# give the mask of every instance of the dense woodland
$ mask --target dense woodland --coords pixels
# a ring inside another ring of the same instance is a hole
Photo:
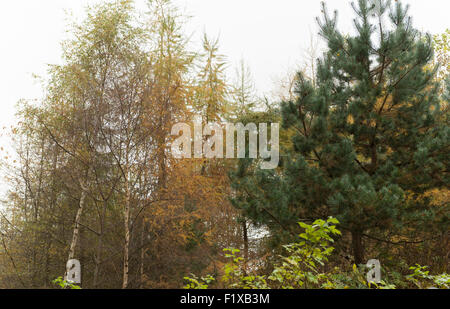
[[[63,43],[63,63],[49,67],[43,101],[17,103],[18,120],[11,133],[15,154],[1,162],[9,190],[0,209],[0,288],[57,288],[54,279],[64,276],[68,259],[79,259],[82,270],[81,288],[292,288],[420,288],[449,286],[449,179],[449,32],[432,36],[415,30],[406,6],[399,1],[358,0],[353,4],[355,16],[339,16],[354,19],[355,33],[340,33],[336,14],[331,14],[323,4],[323,15],[317,19],[325,50],[311,50],[310,66],[286,76],[277,93],[267,98],[256,91],[249,68],[243,60],[234,77],[226,75],[227,59],[220,51],[219,40],[204,34],[201,50],[191,50],[183,14],[168,0],[149,1],[148,12],[138,12],[131,1],[121,0],[88,8],[85,21],[70,26],[71,38]],[[190,123],[197,114],[206,122],[280,123],[280,165],[274,170],[259,169],[259,159],[175,159],[170,153],[172,125],[181,122]],[[365,263],[372,258],[381,262],[383,282],[378,285],[367,284]]]

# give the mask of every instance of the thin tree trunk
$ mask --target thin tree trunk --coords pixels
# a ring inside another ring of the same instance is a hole
[[[79,237],[80,229],[80,223],[85,204],[85,200],[87,195],[85,184],[80,181],[81,190],[81,194],[80,198],[79,205],[75,219],[75,225],[73,231],[72,239],[69,250],[68,260],[72,260],[75,256],[75,252]],[[67,268],[64,275],[65,280],[67,276]]]
[[[44,268],[45,274],[44,273],[45,278],[45,281],[44,286],[47,288],[51,279],[49,278],[50,272],[50,250],[52,242],[51,239],[48,238],[46,243],[45,256],[45,264]]]
[[[130,233],[130,228],[129,224],[130,218],[130,192],[128,175],[129,171],[127,165],[126,174],[126,196],[124,214],[125,235],[124,254],[123,280],[122,288],[125,289],[128,287],[129,267],[129,255]]]
[[[243,229],[243,233],[244,251],[244,273],[247,274],[248,263],[249,255],[248,236],[247,222],[245,219],[242,224]]]
[[[79,208],[78,208],[75,220],[75,225],[74,227],[72,239],[70,247],[69,252],[68,260],[74,259],[76,246],[78,242],[79,234],[80,222],[82,214],[84,209],[86,196],[87,196],[86,188],[84,184],[81,184],[81,195],[79,203]]]
[[[36,226],[38,223],[40,207],[40,199],[41,195],[43,178],[44,163],[45,153],[44,155],[45,142],[42,138],[41,149],[41,157],[39,165],[38,187],[35,191],[34,198],[34,217],[33,221]],[[39,264],[37,260],[38,249],[34,246],[32,257],[33,265],[32,282],[34,287],[39,286],[39,283],[36,282],[39,271]],[[35,240],[36,244],[38,240],[38,232],[35,227],[33,230],[33,237]]]
[[[144,246],[145,234],[145,220],[146,219],[142,218],[141,230],[140,241],[140,284],[140,288],[143,289],[144,281],[144,268],[145,250]]]
[[[102,249],[102,236],[103,236],[102,232],[101,232],[98,239],[97,250],[96,254],[95,255],[95,264],[93,282],[93,288],[97,288],[98,282],[98,277],[100,270],[101,255]]]
[[[362,233],[359,231],[353,231],[352,234],[352,241],[353,253],[356,265],[363,264],[364,262],[364,248],[362,242]]]
[[[93,287],[97,289],[98,281],[98,276],[100,272],[100,265],[102,257],[103,245],[104,223],[104,222],[106,215],[107,203],[106,199],[103,203],[103,207],[102,212],[99,219],[100,219],[100,231],[98,236],[97,251],[95,257],[95,265],[94,272]]]

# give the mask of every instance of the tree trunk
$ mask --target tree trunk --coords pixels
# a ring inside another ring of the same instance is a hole
[[[355,263],[356,265],[363,264],[364,262],[364,248],[362,242],[362,233],[359,231],[352,231],[352,242],[353,252]]]
[[[95,257],[95,267],[94,272],[93,287],[97,289],[98,282],[98,278],[100,271],[100,267],[102,256],[103,246],[104,224],[105,217],[106,217],[107,202],[106,199],[103,203],[102,212],[100,216],[99,215],[100,225],[100,232],[98,236],[97,251]]]
[[[247,223],[245,219],[242,224],[243,228],[243,233],[244,251],[244,273],[247,274],[247,271],[249,255],[248,236],[248,234]]]
[[[140,288],[143,289],[144,287],[144,269],[145,249],[145,218],[142,218],[140,241]]]
[[[102,232],[99,236],[97,246],[97,251],[95,255],[95,264],[93,282],[93,288],[97,288],[98,282],[98,277],[100,270],[101,257],[102,249],[102,240],[103,234]]]
[[[80,182],[81,188],[81,194],[80,198],[79,205],[75,219],[75,226],[74,226],[72,239],[69,250],[68,260],[72,260],[75,256],[75,252],[78,241],[80,229],[80,224],[81,218],[85,204],[85,200],[87,195],[85,184],[84,184]],[[67,276],[67,269],[66,269],[64,277],[65,279]]]
[[[125,239],[124,250],[124,258],[123,277],[123,281],[122,288],[125,289],[128,287],[129,267],[129,256],[130,234],[130,227],[129,223],[130,219],[130,194],[128,169],[127,167],[126,174],[126,196],[124,214]]]
[[[73,232],[73,235],[69,251],[68,261],[74,258],[75,254],[76,244],[77,246],[79,235],[79,230],[80,222],[83,211],[85,204],[86,194],[87,196],[86,189],[84,185],[85,184],[81,184],[81,193],[78,211],[77,212],[75,220],[75,224]]]

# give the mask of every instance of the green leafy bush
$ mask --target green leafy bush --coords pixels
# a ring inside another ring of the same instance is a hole
[[[52,281],[54,284],[58,286],[62,289],[81,289],[81,287],[66,280],[61,277],[58,277]]]
[[[223,267],[221,276],[218,281],[211,275],[199,278],[195,275],[183,278],[188,282],[185,286],[186,289],[207,289],[216,284],[221,284],[223,288],[236,289],[295,289],[306,288],[313,289],[317,288],[328,289],[395,289],[399,286],[408,286],[408,282],[419,288],[439,288],[448,289],[450,284],[450,277],[447,273],[431,276],[426,266],[417,265],[409,268],[413,273],[405,277],[394,271],[392,276],[385,276],[388,278],[377,283],[367,282],[366,273],[367,269],[362,265],[354,265],[349,272],[336,267],[329,271],[321,271],[334,251],[333,238],[342,234],[335,226],[340,222],[336,219],[331,217],[326,220],[317,220],[311,225],[302,222],[298,223],[304,232],[299,235],[299,241],[283,246],[287,255],[281,255],[273,270],[269,276],[261,275],[255,273],[249,274],[244,271],[244,259],[238,256],[241,250],[232,248],[223,249],[228,262]],[[389,282],[391,278],[395,278],[395,283]]]
[[[428,270],[425,270],[429,267],[425,266],[421,266],[417,264],[409,268],[414,272],[406,277],[407,279],[420,289],[429,288],[435,288],[448,289],[450,285],[450,275],[445,273],[438,275],[430,275]]]
[[[322,273],[318,270],[318,266],[323,266],[335,248],[330,245],[334,242],[332,235],[341,235],[340,231],[335,227],[339,222],[334,218],[330,218],[326,221],[321,219],[317,220],[311,225],[300,222],[299,224],[305,231],[299,235],[301,241],[283,246],[289,256],[280,256],[280,264],[276,266],[270,276],[258,275],[248,275],[243,270],[244,259],[236,255],[241,251],[238,249],[224,249],[225,256],[230,261],[223,266],[223,274],[220,281],[228,288],[245,289],[256,289],[279,288],[287,289],[304,288],[333,288],[334,286],[330,274]],[[211,275],[200,279],[194,276],[184,278],[188,283],[184,288],[207,288],[215,280]]]

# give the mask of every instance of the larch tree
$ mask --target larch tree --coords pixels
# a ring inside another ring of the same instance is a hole
[[[195,110],[199,112],[203,119],[204,123],[219,121],[221,121],[228,111],[229,110],[227,97],[229,90],[225,75],[226,61],[225,57],[219,53],[219,38],[211,39],[204,33],[203,40],[203,52],[201,55],[202,61],[198,78],[198,84],[196,88],[196,95],[194,103]]]
[[[256,88],[250,68],[246,62],[242,59],[241,59],[235,73],[235,79],[231,91],[231,103],[234,117],[239,117],[252,111],[257,107],[258,99],[256,92]]]

